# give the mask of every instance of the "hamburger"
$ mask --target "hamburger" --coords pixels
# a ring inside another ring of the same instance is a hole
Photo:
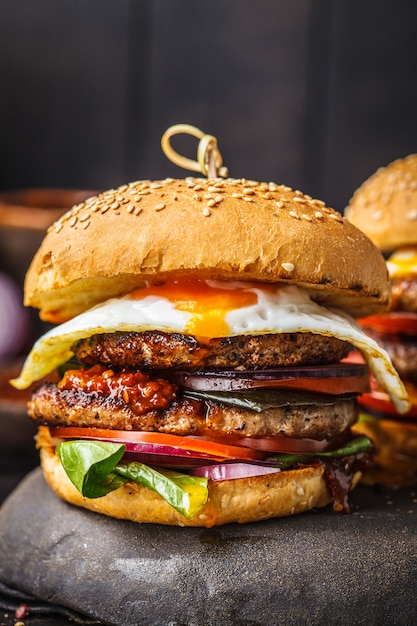
[[[372,377],[372,390],[358,398],[363,412],[355,431],[369,435],[374,442],[376,449],[374,470],[367,474],[366,481],[373,483],[379,482],[389,486],[404,486],[417,484],[417,252],[417,155],[413,154],[380,168],[356,190],[345,212],[346,217],[369,237],[385,255],[392,287],[392,298],[388,311],[361,319],[360,323],[368,335],[372,337],[388,352],[395,367],[406,386],[411,402],[411,409],[404,415],[399,415],[389,397]]]
[[[368,366],[400,412],[409,409],[407,394],[386,352],[360,329],[353,318],[384,311],[390,300],[390,286],[383,256],[365,235],[325,204],[286,186],[241,179],[191,178],[133,182],[102,193],[74,207],[51,226],[31,264],[25,280],[25,304],[39,309],[41,318],[55,325],[35,343],[13,385],[24,389],[42,379],[28,405],[29,416],[38,426],[37,445],[45,478],[55,492],[67,502],[107,515],[141,522],[210,527],[231,522],[248,522],[293,514],[332,503],[336,511],[349,511],[348,493],[370,462],[371,441],[363,436],[353,436],[351,428],[357,419],[356,396],[369,388]],[[345,362],[352,345],[363,353],[366,365]]]

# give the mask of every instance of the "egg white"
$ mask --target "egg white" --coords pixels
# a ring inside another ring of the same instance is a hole
[[[257,303],[225,312],[224,318],[229,328],[229,336],[274,333],[306,332],[335,337],[348,342],[361,352],[381,387],[388,393],[399,412],[406,412],[409,408],[408,396],[388,355],[376,342],[365,334],[350,316],[339,310],[330,310],[312,301],[307,291],[291,286],[264,289],[258,285],[246,283],[227,283],[227,289],[246,289],[257,294]],[[50,330],[35,343],[24,364],[20,376],[11,382],[17,389],[24,389],[48,374],[73,356],[72,346],[79,340],[96,334],[118,332],[142,332],[148,330],[187,333],[187,325],[192,317],[192,313],[176,309],[174,303],[165,298],[152,295],[139,300],[136,293],[134,299],[127,296],[111,299]],[[209,286],[221,287],[222,283],[208,282]]]

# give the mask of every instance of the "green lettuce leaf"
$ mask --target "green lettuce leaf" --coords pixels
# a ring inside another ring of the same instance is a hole
[[[193,517],[208,499],[208,478],[190,476],[182,473],[163,469],[157,470],[139,462],[119,463],[125,451],[125,445],[107,442],[80,440],[71,440],[60,443],[56,449],[64,469],[71,481],[82,495],[89,498],[96,498],[101,497],[117,489],[129,480],[145,486],[157,493],[179,512],[187,518]]]
[[[157,470],[141,463],[137,462],[131,462],[127,464],[121,464],[117,466],[115,471],[122,476],[128,479],[143,485],[156,492],[167,501],[170,505],[187,518],[192,518],[205,503],[208,497],[207,478],[197,477],[184,474],[170,470],[162,469]]]
[[[288,468],[297,463],[302,463],[314,458],[320,457],[327,458],[339,458],[353,455],[365,452],[371,449],[373,444],[366,436],[357,436],[341,447],[335,450],[324,452],[289,454],[277,454],[268,458],[268,461],[276,462],[280,468],[284,469]]]
[[[62,442],[56,447],[56,451],[65,470],[71,481],[82,495],[89,498],[96,498],[101,497],[123,485],[127,481],[121,476],[114,475],[113,471],[124,454],[125,445],[98,441],[71,440]]]

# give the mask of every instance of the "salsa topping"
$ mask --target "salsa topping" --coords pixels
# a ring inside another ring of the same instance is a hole
[[[97,394],[103,396],[110,396],[116,399],[120,399],[128,405],[134,413],[141,415],[151,410],[164,409],[176,398],[177,386],[161,378],[151,380],[147,374],[139,371],[124,371],[118,372],[101,365],[96,365],[87,369],[67,370],[58,385],[61,390],[81,391],[85,393]]]

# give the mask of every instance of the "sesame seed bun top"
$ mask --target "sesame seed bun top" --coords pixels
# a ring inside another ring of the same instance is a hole
[[[413,154],[401,159],[397,159],[385,167],[380,168],[356,190],[345,211],[345,217],[369,236],[376,245],[384,252],[389,252],[401,246],[417,244],[417,154]]]
[[[387,308],[390,290],[386,266],[382,256],[369,239],[334,210],[326,207],[324,203],[284,186],[247,180],[187,178],[134,182],[100,194],[74,207],[51,226],[27,273],[25,284],[25,305],[39,308],[42,319],[57,323],[67,320],[99,302],[125,293],[149,281],[159,281],[165,277],[190,277],[271,282],[305,286],[316,300],[332,306],[339,306],[357,317]]]

